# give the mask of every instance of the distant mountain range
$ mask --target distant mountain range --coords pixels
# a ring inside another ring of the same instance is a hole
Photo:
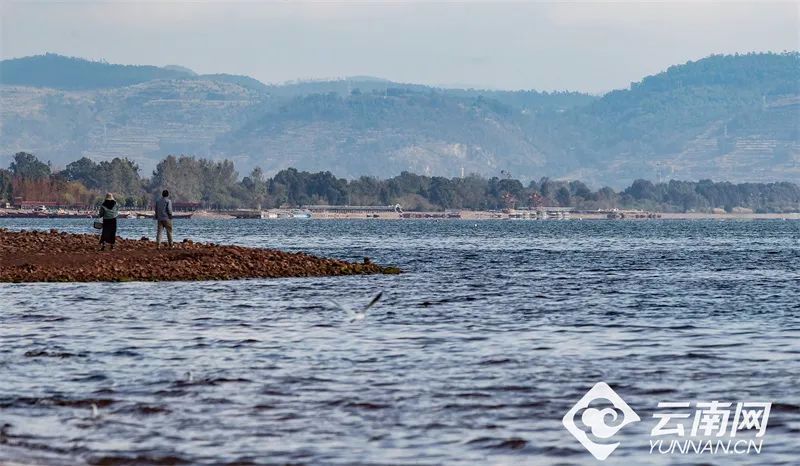
[[[268,85],[246,76],[223,74],[201,75],[178,65],[164,67],[117,65],[51,54],[0,61],[0,164],[5,166],[13,153],[27,150],[59,167],[84,155],[97,160],[124,156],[136,161],[146,173],[168,153],[233,159],[242,173],[260,165],[268,174],[290,166],[311,171],[329,170],[341,177],[371,175],[385,178],[405,171],[451,177],[466,173],[529,179],[543,177],[579,179],[598,185],[622,186],[637,178],[721,179],[735,181],[800,181],[800,54],[794,53],[715,56],[677,66],[601,97],[575,92],[500,91],[437,88],[367,77]]]

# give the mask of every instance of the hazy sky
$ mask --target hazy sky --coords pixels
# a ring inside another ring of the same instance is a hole
[[[50,52],[127,64],[183,65],[202,73],[223,72],[249,75],[268,83],[299,79],[370,75],[406,82],[513,89],[565,89],[598,92],[624,87],[646,75],[659,72],[668,66],[716,53],[797,50],[800,46],[800,2],[653,3],[383,2],[31,2],[1,0],[0,56],[7,58]]]

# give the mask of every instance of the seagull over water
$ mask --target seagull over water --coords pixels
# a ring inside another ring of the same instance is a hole
[[[377,303],[381,299],[383,292],[381,291],[373,297],[373,298],[361,311],[356,311],[348,307],[343,306],[335,301],[331,300],[331,303],[336,307],[346,312],[349,318],[350,322],[352,322],[365,319],[367,311]]]

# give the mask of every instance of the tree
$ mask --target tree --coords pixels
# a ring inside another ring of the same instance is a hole
[[[201,162],[193,157],[169,155],[157,165],[150,182],[149,190],[155,197],[160,196],[161,190],[169,189],[174,200],[198,202],[202,200],[204,171]]]
[[[603,187],[594,194],[593,197],[596,202],[598,208],[609,209],[617,207],[617,200],[618,196],[612,188],[608,187]]]
[[[544,197],[536,191],[532,191],[529,196],[528,200],[528,204],[529,208],[536,208],[545,206],[546,203]]]
[[[623,192],[630,195],[635,199],[640,200],[655,200],[655,186],[649,180],[636,179],[630,187]]]
[[[474,174],[471,174],[464,178],[455,179],[457,199],[459,203],[458,207],[462,208],[478,210],[485,209],[487,203],[486,198],[488,185],[486,179]]]
[[[84,184],[79,181],[73,181],[71,182],[66,182],[63,188],[63,193],[61,196],[63,203],[69,205],[93,206],[97,198],[97,192],[89,190]]]
[[[552,199],[555,195],[558,185],[557,183],[553,181],[546,177],[542,177],[539,183],[539,191],[545,199]]]
[[[12,195],[13,177],[11,171],[4,169],[0,169],[0,200],[8,201],[12,201]]]
[[[571,195],[579,197],[583,199],[588,199],[591,197],[592,193],[586,184],[580,181],[576,180],[569,183],[569,188]]]
[[[561,206],[566,207],[571,205],[571,195],[569,190],[566,186],[561,186],[556,192],[555,199],[559,204]]]
[[[24,152],[19,152],[14,155],[12,163],[10,165],[10,169],[14,176],[15,177],[33,180],[37,180],[47,178],[51,175],[51,170],[49,165],[40,161],[32,154]]]
[[[200,164],[202,201],[208,206],[214,208],[221,208],[238,207],[238,202],[232,195],[232,191],[237,184],[238,176],[232,161],[226,160],[217,162],[201,159]]]
[[[267,184],[264,178],[263,172],[261,168],[257,167],[251,171],[250,175],[244,178],[241,184],[249,198],[248,200],[251,206],[260,209],[267,199]]]
[[[83,157],[78,160],[68,164],[61,174],[68,181],[79,181],[88,188],[95,189],[100,187],[100,182],[97,164],[92,160],[86,157]]]
[[[385,181],[379,180],[375,178],[363,176],[358,179],[351,181],[348,186],[348,204],[355,205],[377,205],[381,204],[380,199],[381,191],[385,189]]]
[[[99,179],[98,187],[104,191],[122,194],[129,197],[141,195],[142,187],[142,181],[139,175],[139,168],[135,163],[126,158],[115,158],[110,161],[103,161],[98,164],[96,172]]]
[[[446,209],[454,207],[456,194],[454,186],[449,179],[442,177],[432,177],[428,199],[434,204]]]

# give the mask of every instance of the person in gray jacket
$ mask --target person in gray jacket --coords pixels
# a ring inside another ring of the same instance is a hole
[[[170,199],[168,190],[162,190],[162,197],[156,201],[155,210],[155,218],[157,222],[157,229],[156,244],[157,248],[160,248],[162,229],[165,229],[167,234],[167,239],[169,248],[173,247],[173,234],[172,222],[173,214],[172,203]]]

